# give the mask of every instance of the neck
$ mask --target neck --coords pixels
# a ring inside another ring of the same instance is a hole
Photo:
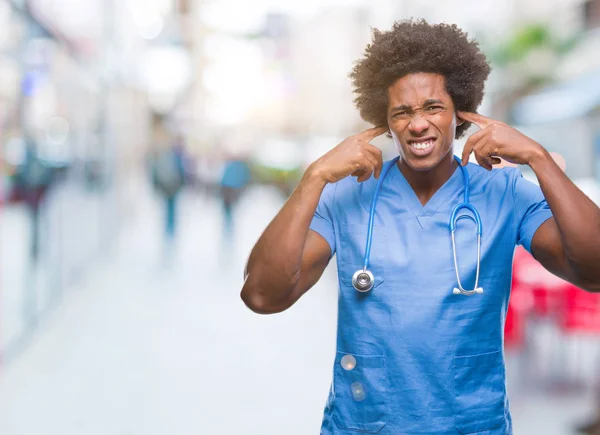
[[[452,175],[458,166],[458,164],[454,158],[453,153],[449,152],[435,167],[427,171],[416,171],[411,168],[401,158],[398,162],[398,166],[401,172],[413,189],[422,204],[425,205],[437,191]]]

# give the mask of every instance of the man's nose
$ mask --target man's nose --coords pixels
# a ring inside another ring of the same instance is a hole
[[[412,134],[416,135],[420,135],[427,130],[429,126],[429,122],[418,114],[415,114],[412,118],[409,125],[409,130]]]

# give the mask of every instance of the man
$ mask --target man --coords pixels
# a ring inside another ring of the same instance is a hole
[[[338,336],[333,381],[321,430],[323,435],[356,433],[401,434],[512,434],[512,426],[506,394],[503,349],[503,328],[510,291],[511,269],[515,244],[523,245],[551,272],[589,291],[600,291],[600,209],[569,180],[541,145],[502,123],[474,113],[480,103],[490,67],[474,41],[454,25],[430,25],[424,21],[402,21],[387,32],[375,31],[373,41],[350,75],[357,94],[356,103],[363,118],[377,127],[348,138],[310,165],[294,193],[260,237],[249,258],[241,298],[256,313],[277,313],[290,307],[318,281],[333,254],[337,253],[339,284]],[[392,166],[382,185],[374,216],[370,266],[374,279],[374,287],[368,294],[354,290],[352,275],[363,267],[371,202],[383,165],[381,152],[368,141],[388,131],[398,149],[400,160]],[[466,185],[470,186],[470,204],[479,210],[483,226],[479,269],[476,227],[466,219],[456,222],[456,271],[449,225],[451,211],[463,201]],[[481,128],[466,143],[461,161],[471,181],[467,182],[453,155],[453,140],[463,135],[472,122]],[[524,180],[516,168],[491,169],[501,159],[533,168],[541,187]],[[473,289],[477,280],[484,293],[467,296],[452,291],[459,286],[458,274],[465,289]],[[467,163],[472,152],[480,165]]]

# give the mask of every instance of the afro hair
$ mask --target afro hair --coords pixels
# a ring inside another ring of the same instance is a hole
[[[423,19],[398,21],[394,24],[391,30],[382,32],[374,28],[372,41],[365,49],[364,57],[357,61],[350,75],[356,96],[354,101],[363,119],[375,125],[387,125],[388,88],[399,79],[411,73],[435,73],[444,76],[446,89],[452,100],[456,110],[474,112],[483,100],[485,82],[490,72],[490,65],[475,40],[469,40],[466,33],[455,25],[441,24],[429,24]],[[471,124],[466,122],[456,127],[456,137],[460,138]]]

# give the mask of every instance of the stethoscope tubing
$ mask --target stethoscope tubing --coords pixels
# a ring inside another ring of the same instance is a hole
[[[466,168],[462,165],[459,157],[453,156],[458,163],[464,179],[464,202],[456,206],[452,211],[449,225],[451,234],[453,255],[455,270],[457,279],[458,287],[454,289],[453,293],[469,296],[483,293],[483,289],[478,287],[480,270],[481,250],[482,222],[478,211],[470,202],[470,179]],[[474,221],[477,227],[477,262],[475,286],[473,290],[468,290],[464,289],[460,280],[456,250],[455,236],[456,224],[459,220],[465,218]],[[383,167],[382,172],[377,183],[371,204],[369,216],[368,228],[364,259],[363,264],[363,269],[356,272],[352,278],[353,285],[358,292],[368,292],[373,288],[374,280],[373,274],[368,270],[370,259],[374,222],[376,207],[382,185],[385,178],[393,165],[396,165],[401,156],[397,156]],[[464,209],[469,210],[473,216],[467,214],[458,216],[459,211]]]
[[[367,240],[366,244],[363,268],[364,271],[368,270],[369,265],[372,242],[372,238],[376,206],[377,201],[379,197],[380,190],[384,180],[390,170],[399,160],[400,156],[398,156],[386,164],[382,170],[374,193],[371,205],[369,217]]]

